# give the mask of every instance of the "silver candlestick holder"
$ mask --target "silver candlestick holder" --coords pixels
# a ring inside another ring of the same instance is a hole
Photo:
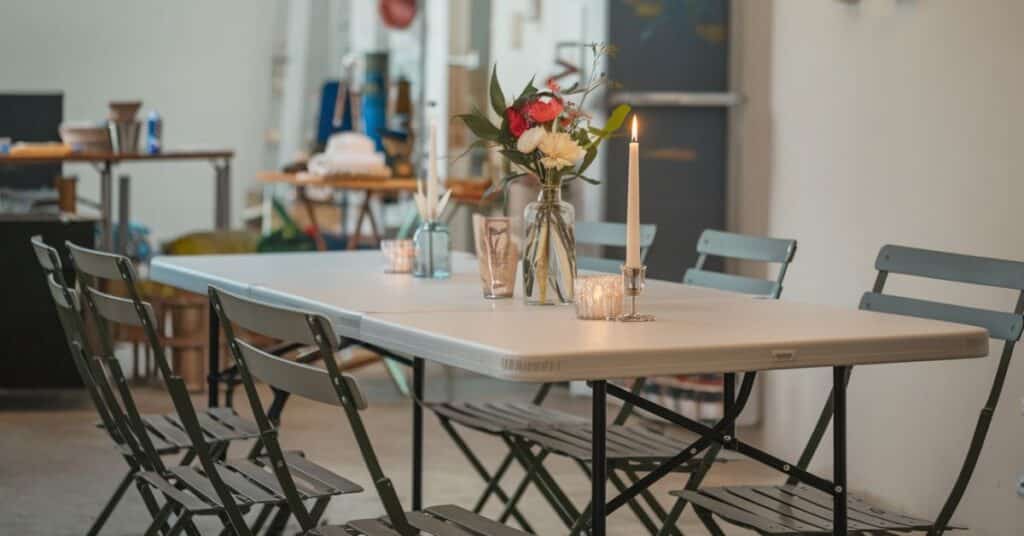
[[[625,322],[650,322],[656,320],[653,315],[637,313],[637,298],[642,292],[645,286],[646,266],[631,267],[622,264],[621,271],[622,271],[624,295],[630,297],[630,311],[620,316],[619,320]]]

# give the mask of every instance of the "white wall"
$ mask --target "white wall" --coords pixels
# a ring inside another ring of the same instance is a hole
[[[233,148],[236,152],[233,171],[233,217],[239,223],[244,190],[260,167],[264,149],[263,136],[270,99],[272,27],[286,23],[274,20],[274,2],[184,0],[160,3],[119,0],[64,2],[53,0],[7,0],[0,15],[0,50],[4,51],[0,66],[0,90],[64,90],[66,120],[97,120],[105,118],[109,99],[143,99],[144,112],[155,107],[164,118],[165,147],[204,145]],[[207,163],[149,163],[119,167],[133,176],[132,215],[150,226],[158,239],[213,226],[213,171]],[[66,166],[65,172],[79,175],[81,194],[98,200],[98,176],[89,166]]]
[[[787,299],[854,306],[873,280],[873,258],[882,244],[895,243],[1024,260],[1024,239],[1018,229],[1024,192],[1024,136],[1024,71],[1022,67],[1024,3],[1014,0],[989,0],[985,2],[864,0],[857,4],[819,0],[788,0],[774,3],[742,3],[738,31],[744,32],[741,59],[748,102],[739,118],[744,129],[740,177],[733,183],[733,224],[738,230],[798,238],[799,248],[784,291]],[[992,357],[964,362],[858,368],[851,382],[850,485],[928,518],[935,515],[950,489],[997,362]],[[1017,475],[1024,471],[1024,420],[1021,416],[1024,363],[1017,362],[1011,371],[983,457],[956,519],[987,535],[1019,534],[1024,528],[1024,501],[1014,494]],[[772,373],[766,399],[770,446],[795,459],[826,394],[831,377],[827,371]],[[1008,310],[1014,305],[1013,292],[945,285],[937,287],[893,278],[892,290]],[[814,466],[830,468],[830,445]]]

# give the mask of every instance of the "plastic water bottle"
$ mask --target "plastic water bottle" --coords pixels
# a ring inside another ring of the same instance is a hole
[[[157,154],[161,152],[162,138],[162,121],[160,116],[157,111],[153,110],[148,113],[146,124],[146,150],[148,154]]]

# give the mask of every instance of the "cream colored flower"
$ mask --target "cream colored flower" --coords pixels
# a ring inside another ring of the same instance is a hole
[[[572,166],[581,160],[585,155],[585,151],[572,139],[568,133],[562,132],[545,133],[538,146],[541,151],[544,155],[541,159],[542,165],[549,169],[559,169]]]
[[[517,141],[516,147],[519,152],[526,154],[533,152],[537,147],[546,133],[546,131],[543,127],[537,126],[527,130],[521,135]]]

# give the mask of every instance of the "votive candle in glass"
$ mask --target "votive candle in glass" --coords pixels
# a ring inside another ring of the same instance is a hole
[[[615,320],[622,314],[623,306],[623,286],[622,277],[618,275],[591,275],[587,276],[578,276],[575,283],[575,304],[577,318],[585,320]]]
[[[408,273],[412,271],[415,257],[415,248],[412,240],[404,239],[386,239],[381,241],[381,250],[386,260],[386,271],[392,273]]]

